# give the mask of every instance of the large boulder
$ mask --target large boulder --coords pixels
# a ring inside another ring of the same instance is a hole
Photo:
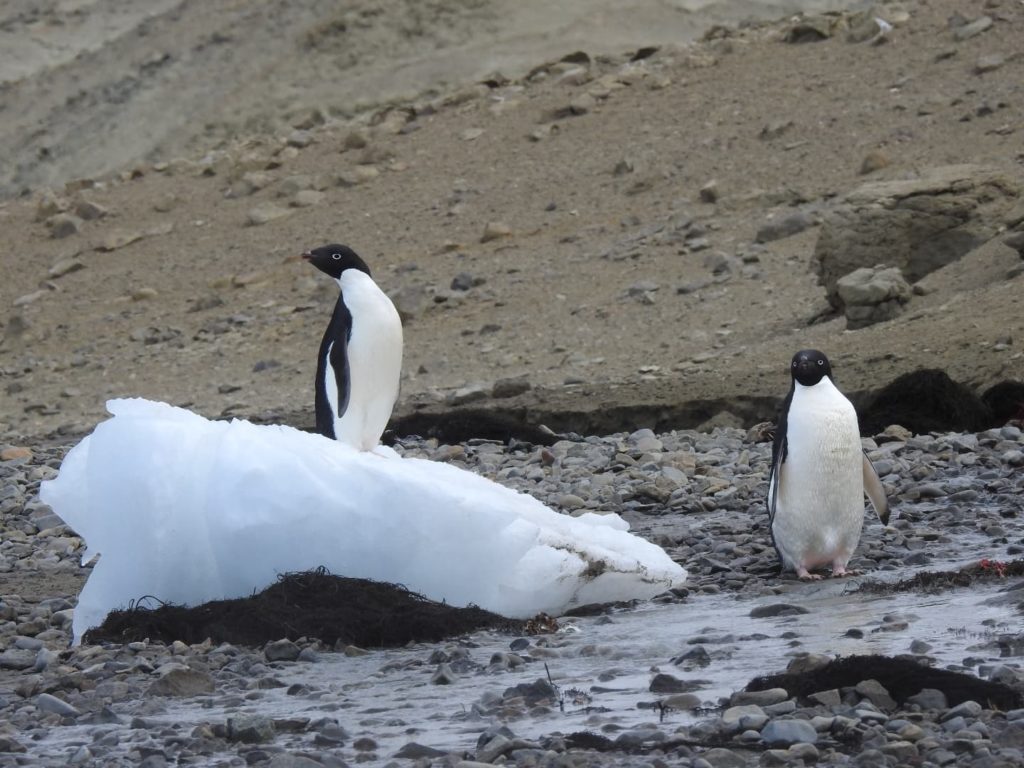
[[[813,259],[820,283],[826,287],[828,299],[835,308],[842,308],[836,285],[840,278],[858,269],[882,263],[899,268],[911,283],[953,261],[995,236],[1021,197],[1022,184],[1019,178],[997,169],[974,165],[956,165],[928,169],[915,179],[867,183],[850,192],[824,219]]]
[[[847,329],[852,330],[895,318],[902,313],[904,305],[911,299],[911,287],[904,278],[899,268],[879,266],[859,268],[839,279],[836,284],[838,298],[847,319]]]

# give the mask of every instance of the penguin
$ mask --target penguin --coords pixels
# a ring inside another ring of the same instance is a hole
[[[852,404],[833,384],[830,361],[821,351],[804,349],[793,356],[791,366],[792,383],[781,409],[774,438],[767,501],[772,540],[784,570],[794,570],[800,579],[822,579],[810,571],[830,565],[833,577],[848,575],[846,567],[859,541],[864,517],[864,496],[866,492],[883,525],[888,523],[889,510],[884,487],[862,448],[856,412]]]
[[[336,280],[341,290],[332,315],[319,347],[315,387],[316,430],[322,435],[348,444],[360,451],[371,451],[376,447],[387,424],[398,396],[403,352],[403,334],[401,320],[393,304],[372,279],[369,267],[352,249],[344,245],[328,244],[303,253],[302,257],[320,270]]]

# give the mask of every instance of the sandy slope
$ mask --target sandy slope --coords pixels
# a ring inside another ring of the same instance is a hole
[[[931,166],[971,161],[1021,171],[1024,62],[1016,52],[1024,23],[1024,8],[1007,2],[987,10],[997,21],[986,33],[955,42],[946,21],[954,12],[981,15],[982,5],[940,2],[904,5],[910,17],[882,47],[846,42],[843,36],[798,46],[779,41],[784,25],[748,28],[689,46],[664,46],[652,57],[630,64],[630,54],[545,67],[526,79],[463,87],[349,124],[329,113],[306,147],[285,146],[291,126],[263,136],[256,129],[197,163],[133,164],[137,173],[58,195],[70,204],[88,199],[110,213],[57,240],[36,217],[39,193],[3,204],[2,319],[0,418],[13,432],[36,434],[62,425],[87,426],[101,417],[104,398],[129,393],[190,404],[205,414],[275,415],[311,422],[313,354],[334,298],[333,288],[292,256],[328,240],[344,240],[367,258],[380,282],[409,312],[402,410],[442,399],[462,387],[523,375],[534,389],[512,401],[539,412],[648,403],[647,426],[681,403],[713,399],[749,418],[785,391],[787,361],[795,349],[814,345],[829,352],[844,390],[870,390],[917,366],[940,367],[977,387],[1022,375],[1020,278],[1002,279],[1020,258],[996,243],[963,264],[926,277],[928,289],[901,319],[849,333],[840,319],[809,327],[825,298],[808,267],[818,228],[756,248],[751,244],[760,225],[797,207],[820,212],[865,179],[858,174],[865,154],[880,148],[893,162],[870,178],[905,178]],[[205,64],[208,103],[234,104],[240,82],[232,53],[250,43],[242,36],[217,43]],[[47,129],[122,146],[124,160],[148,154],[94,109],[81,109],[81,124],[48,118]],[[288,77],[269,69],[260,83],[276,122],[294,113],[277,97]],[[718,255],[748,259],[726,279],[684,294],[677,288],[710,278]],[[226,131],[214,127],[208,137],[185,136],[168,127],[166,147],[216,143]],[[257,227],[246,225],[252,208],[279,205],[288,215]],[[150,106],[178,125],[192,120],[154,90]],[[457,6],[465,24],[487,26],[487,5]],[[1003,54],[1004,65],[981,76],[974,69],[980,55]],[[151,41],[172,39],[171,16],[152,21]],[[92,55],[127,62],[115,39]],[[54,278],[49,270],[71,257],[85,267]],[[510,234],[481,242],[488,221],[506,225]],[[352,128],[367,122],[364,147],[350,149]],[[714,179],[719,201],[703,203],[698,190]],[[477,284],[466,292],[449,288],[460,272]],[[121,247],[117,232],[149,235]],[[739,397],[761,404],[746,412]],[[181,19],[199,5],[185,3]]]

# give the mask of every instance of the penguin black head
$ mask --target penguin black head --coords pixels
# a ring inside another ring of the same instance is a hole
[[[817,384],[826,376],[831,378],[832,374],[830,363],[825,354],[817,350],[801,350],[794,355],[791,365],[791,373],[794,380],[804,386],[812,386]]]
[[[328,244],[303,253],[302,257],[323,272],[335,279],[339,279],[342,273],[349,269],[355,269],[370,275],[370,270],[364,261],[348,246],[337,244]]]

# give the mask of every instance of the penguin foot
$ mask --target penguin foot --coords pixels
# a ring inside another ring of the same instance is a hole
[[[843,566],[834,566],[832,572],[832,578],[851,577],[859,576],[863,575],[863,571],[855,569],[848,570]]]
[[[803,567],[798,567],[796,570],[797,575],[800,580],[809,581],[815,581],[822,580],[823,576],[819,574],[813,574]]]

